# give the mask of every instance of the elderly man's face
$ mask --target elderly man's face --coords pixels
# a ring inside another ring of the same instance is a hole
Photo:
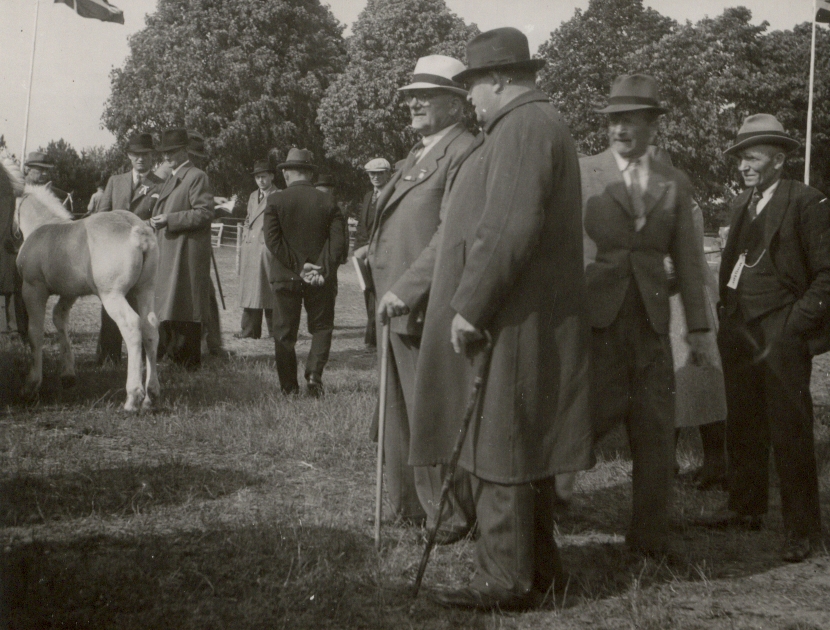
[[[34,166],[29,166],[25,178],[26,182],[33,185],[44,185],[50,181],[50,170]]]
[[[368,172],[369,178],[374,188],[379,189],[383,187],[389,181],[390,177],[390,172],[386,170],[381,171],[374,171]]]
[[[625,159],[635,159],[645,154],[657,127],[657,120],[654,114],[646,110],[622,112],[609,114],[608,132],[610,147]]]
[[[757,145],[740,151],[739,156],[739,171],[747,187],[755,187],[762,191],[776,181],[781,175],[785,157],[780,148],[769,145]]]
[[[138,173],[145,174],[148,172],[152,165],[152,160],[149,152],[142,152],[138,153],[128,152],[127,155],[131,162],[133,170],[137,171]]]
[[[260,172],[255,175],[255,181],[257,185],[260,190],[266,190],[270,188],[273,182],[274,176],[271,172]]]
[[[498,87],[492,75],[488,74],[481,75],[472,77],[466,81],[468,92],[467,100],[474,106],[475,111],[478,122],[485,125],[499,110],[499,96]]]
[[[457,97],[446,91],[438,89],[417,89],[405,92],[405,98],[411,114],[411,125],[421,136],[427,136],[437,133],[455,122],[457,105],[455,102]]]

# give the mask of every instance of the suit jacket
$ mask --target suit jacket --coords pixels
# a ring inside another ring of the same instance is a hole
[[[643,195],[646,208],[646,223],[638,233],[633,226],[635,216],[625,182],[612,153],[609,149],[598,155],[581,159],[585,262],[590,320],[594,328],[606,328],[616,319],[631,281],[636,282],[652,327],[659,334],[668,334],[670,316],[668,279],[664,263],[665,255],[670,255],[674,263],[678,288],[684,305],[689,331],[709,330],[699,259],[698,243],[692,215],[693,200],[690,182],[684,173],[656,159],[651,159],[648,188]]]
[[[584,313],[585,290],[582,257],[579,168],[576,150],[565,122],[544,93],[534,90],[518,96],[498,112],[474,141],[450,186],[424,326],[416,378],[414,412],[411,418],[411,466],[448,463],[479,367],[478,361],[455,353],[449,342],[452,319],[459,313],[476,327],[488,330],[493,338],[492,358],[478,409],[466,438],[458,464],[479,477],[497,483],[524,483],[590,467],[592,435],[589,408],[589,331]]]
[[[156,288],[156,312],[160,321],[176,321],[207,322],[209,317],[209,299],[212,288],[210,277],[211,235],[210,225],[214,216],[214,200],[209,181],[205,173],[188,162],[165,181],[159,192],[151,216],[166,214],[168,225],[158,231],[159,261]]]
[[[457,124],[415,165],[413,157],[407,158],[379,195],[375,220],[368,251],[368,258],[376,293],[380,297],[390,290],[411,308],[409,315],[392,319],[391,331],[420,337],[422,328],[438,245],[441,208],[448,182],[454,177],[464,154],[474,138],[461,124]]]
[[[273,185],[263,199],[259,201],[259,190],[252,192],[249,198],[241,247],[239,304],[243,308],[264,309],[273,309],[274,297],[268,276],[270,266],[272,265],[271,256],[265,245],[264,230],[264,213],[267,206],[269,194],[279,192]]]
[[[270,272],[271,286],[276,290],[300,291],[304,281],[299,276],[305,263],[309,262],[320,266],[327,285],[336,283],[336,270],[344,250],[348,245],[344,237],[343,218],[331,195],[318,190],[309,181],[297,181],[288,186],[285,190],[270,194],[264,214],[264,230],[266,246],[273,256]]]
[[[368,244],[373,230],[374,223],[377,213],[377,204],[373,209],[371,201],[374,191],[374,189],[366,193],[361,203],[358,216],[358,223],[356,227],[354,249],[361,247]]]
[[[132,170],[128,172],[110,177],[95,212],[104,212],[116,209],[129,210],[144,220],[150,218],[152,212],[153,194],[160,190],[163,180],[158,177],[151,171],[141,179],[139,186],[134,191],[132,184]]]
[[[830,349],[830,316],[827,311],[830,306],[830,210],[826,197],[818,190],[797,181],[782,179],[762,212],[767,214],[764,229],[764,245],[780,280],[797,298],[787,322],[787,331],[805,337],[811,354],[819,354]],[[745,219],[745,210],[752,192],[751,187],[738,195],[731,204],[730,233],[724,248],[720,270],[720,291],[721,303],[725,302],[728,289],[726,285],[740,253],[737,249],[737,237]]]

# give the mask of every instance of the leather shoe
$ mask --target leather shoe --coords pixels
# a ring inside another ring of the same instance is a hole
[[[319,398],[324,395],[324,390],[322,382],[320,378],[315,376],[310,376],[307,380],[307,389],[308,395],[315,398]]]
[[[763,515],[750,515],[740,514],[733,510],[729,509],[721,509],[714,512],[706,514],[690,519],[692,525],[717,529],[735,528],[750,531],[757,531],[761,529],[763,525]]]
[[[787,562],[797,563],[801,562],[810,556],[812,552],[812,547],[809,537],[803,537],[791,535],[786,538],[782,555],[782,559]]]
[[[504,594],[497,595],[492,593],[482,592],[467,586],[466,588],[436,591],[428,595],[433,601],[445,607],[451,607],[482,610],[522,611],[537,607],[542,603],[543,596],[534,590],[524,596],[519,596]]]

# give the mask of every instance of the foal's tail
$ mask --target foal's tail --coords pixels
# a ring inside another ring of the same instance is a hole
[[[130,240],[142,254],[143,258],[142,270],[138,283],[143,285],[149,283],[149,287],[154,287],[158,263],[158,247],[156,237],[152,228],[143,223],[131,226]]]

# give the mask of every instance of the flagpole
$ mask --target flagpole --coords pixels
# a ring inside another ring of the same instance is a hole
[[[29,82],[28,83],[26,105],[23,134],[22,151],[19,163],[23,164],[26,158],[27,138],[30,112],[30,108],[35,57],[38,20],[40,0],[35,0],[36,7],[33,33],[32,40],[32,48],[30,64]]]
[[[813,14],[812,31],[809,86],[808,109],[805,148],[805,160],[804,183],[809,185],[810,181],[811,147],[812,122],[813,110],[813,100],[816,44],[816,30],[817,8],[816,0],[813,1]]]

